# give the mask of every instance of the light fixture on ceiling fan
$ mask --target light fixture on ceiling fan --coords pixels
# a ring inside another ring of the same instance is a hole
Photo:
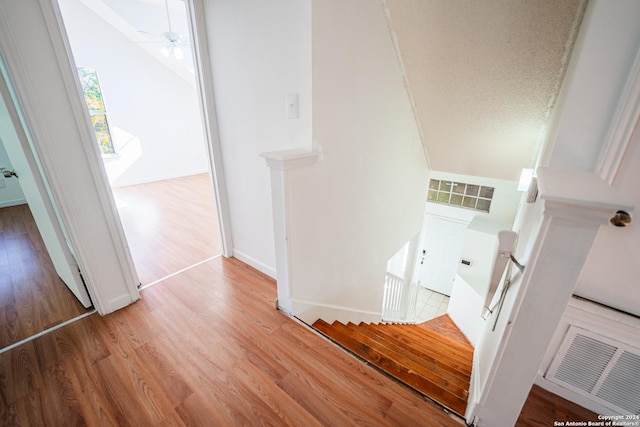
[[[181,60],[184,56],[184,51],[179,45],[182,41],[182,36],[178,33],[173,31],[172,28],[169,10],[168,5],[168,0],[164,0],[165,10],[167,19],[168,27],[168,31],[161,33],[165,40],[165,46],[161,49],[161,53],[168,58],[172,54],[177,60]]]
[[[162,43],[163,45],[160,51],[165,58],[172,56],[177,60],[182,60],[184,57],[184,50],[179,46],[188,44],[187,40],[184,39],[181,34],[173,30],[168,4],[168,0],[164,0],[164,7],[168,26],[168,30],[159,34],[153,34],[146,31],[138,30],[140,33],[144,33],[154,37],[161,37],[161,40],[157,41],[140,41],[137,43]]]

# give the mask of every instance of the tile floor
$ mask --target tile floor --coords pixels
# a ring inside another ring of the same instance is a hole
[[[449,301],[449,297],[445,295],[435,292],[423,287],[420,287],[417,300],[416,310],[418,314],[417,317],[417,323],[422,323],[444,314],[446,314]]]

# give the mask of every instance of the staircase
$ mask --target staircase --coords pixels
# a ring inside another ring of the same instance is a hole
[[[473,348],[461,335],[449,317],[445,315],[422,324],[409,325],[387,324],[343,324],[336,321],[332,325],[318,319],[313,325],[314,328],[344,347],[389,374],[463,417],[466,408],[473,355]]]

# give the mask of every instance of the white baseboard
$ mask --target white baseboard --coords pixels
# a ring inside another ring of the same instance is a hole
[[[22,198],[24,199],[19,199],[3,201],[0,201],[0,208],[16,206],[22,205],[27,203],[26,199]]]
[[[113,299],[108,302],[107,312],[100,312],[101,315],[105,315],[114,312],[131,304],[137,301],[139,298],[132,299],[131,295],[127,294]]]
[[[321,319],[328,323],[339,321],[344,324],[351,322],[357,324],[361,322],[368,323],[380,323],[382,320],[382,312],[375,312],[334,305],[296,299],[292,299],[293,315],[308,324],[313,324],[316,320]]]
[[[233,253],[233,257],[245,263],[261,272],[274,279],[276,279],[276,271],[274,267],[269,266],[242,252],[234,249]]]

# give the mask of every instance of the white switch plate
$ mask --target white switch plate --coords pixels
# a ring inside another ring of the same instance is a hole
[[[6,184],[4,176],[0,175],[0,189],[2,188],[6,188]]]
[[[286,96],[287,114],[287,119],[298,119],[299,117],[298,94],[290,94]]]

